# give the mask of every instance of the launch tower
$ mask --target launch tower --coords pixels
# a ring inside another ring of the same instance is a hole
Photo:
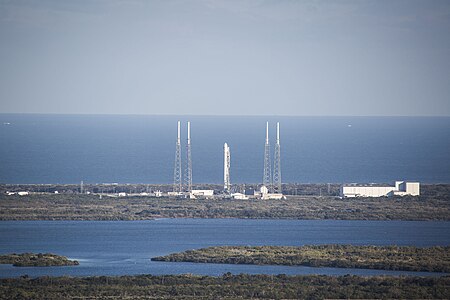
[[[273,177],[274,193],[282,193],[281,180],[281,157],[280,136],[280,129],[279,122],[277,122],[277,137],[274,152],[274,164]]]
[[[177,138],[175,155],[174,176],[174,181],[173,192],[180,193],[182,192],[182,178],[181,167],[182,169],[181,160],[181,152],[180,131],[180,121],[178,121],[177,132]]]
[[[272,181],[271,172],[271,159],[270,154],[269,133],[269,126],[267,121],[266,126],[266,140],[265,144],[264,161],[264,166],[263,185],[271,192]]]
[[[186,154],[187,154],[185,178],[185,184],[186,192],[191,193],[192,189],[192,169],[191,150],[190,127],[190,123],[188,120],[187,125],[187,135]]]
[[[230,149],[226,142],[224,145],[224,189],[226,192],[230,192],[230,184],[231,186],[230,179]]]

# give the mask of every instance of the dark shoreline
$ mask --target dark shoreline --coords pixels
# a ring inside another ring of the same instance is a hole
[[[96,277],[51,277],[0,279],[0,299],[23,299],[36,298],[40,299],[85,298],[108,298],[112,297],[124,299],[142,298],[147,299],[184,299],[188,298],[203,299],[235,299],[239,298],[250,299],[301,299],[346,298],[369,298],[446,299],[450,298],[450,277],[427,278],[423,277],[395,277],[385,276],[367,277],[346,275],[340,276],[311,275],[305,276],[269,275],[251,275],[245,274],[233,275],[228,273],[221,276],[171,275],[102,276]]]

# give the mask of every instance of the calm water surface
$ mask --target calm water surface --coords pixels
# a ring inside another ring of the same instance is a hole
[[[195,274],[218,275],[228,272],[234,273],[273,274],[317,274],[340,275],[346,274],[367,275],[390,274],[396,275],[403,274],[436,275],[425,273],[326,268],[206,264],[153,262],[149,258],[175,252],[211,246],[226,245],[286,245],[327,244],[333,243],[361,245],[413,245],[417,246],[450,245],[450,222],[390,221],[348,221],[326,220],[249,220],[227,219],[161,219],[152,221],[0,221],[0,253],[25,252],[50,252],[66,256],[80,261],[80,265],[73,267],[60,267],[20,268],[9,265],[0,265],[0,277],[11,277],[27,274],[31,276],[54,275],[69,275],[76,276],[99,275],[166,274],[191,273]]]

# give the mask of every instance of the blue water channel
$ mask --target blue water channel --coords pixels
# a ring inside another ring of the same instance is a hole
[[[252,220],[230,219],[160,219],[145,221],[0,221],[0,253],[48,252],[67,256],[80,262],[80,266],[60,267],[14,267],[10,265],[0,265],[0,277],[15,277],[23,275],[36,276],[48,275],[53,276],[69,275],[73,276],[155,274],[180,274],[187,273],[207,275],[220,275],[226,272],[260,274],[315,274],[338,275],[352,274],[359,275],[407,275],[434,276],[443,275],[439,273],[387,271],[379,270],[327,268],[319,268],[288,266],[270,266],[153,262],[149,258],[175,252],[212,246],[225,245],[290,245],[294,246],[312,244],[394,245],[413,245],[417,246],[450,245],[450,222],[408,221],[353,221],[331,220]]]

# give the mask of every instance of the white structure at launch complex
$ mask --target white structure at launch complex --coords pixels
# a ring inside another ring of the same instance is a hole
[[[182,169],[182,165],[181,134],[180,121],[178,121],[177,126],[177,135],[175,157],[174,174],[174,178],[173,191],[169,193],[169,196],[188,196],[192,198],[195,198],[196,191],[192,190],[192,170],[191,147],[191,138],[190,121],[187,122],[187,129],[186,152],[186,163],[184,171],[184,179],[183,176]],[[202,190],[197,193],[203,196],[211,194],[211,191],[207,190]]]
[[[186,161],[183,169],[182,158],[181,135],[180,121],[178,121],[177,128],[177,134],[175,158],[173,191],[168,193],[168,196],[173,196],[187,198],[195,198],[199,197],[206,198],[210,198],[214,197],[214,190],[192,190],[192,183],[191,137],[190,121],[187,122],[186,156]],[[254,191],[252,198],[261,199],[286,199],[282,192],[281,167],[280,125],[277,121],[276,132],[276,140],[273,159],[273,166],[270,150],[269,127],[269,122],[267,122],[266,127],[264,161],[263,183],[258,192]],[[399,196],[410,195],[415,196],[420,195],[420,184],[416,182],[396,181],[394,186],[385,186],[373,184],[369,185],[353,184],[341,185],[341,197],[368,197]],[[234,199],[249,199],[244,190],[242,193],[233,193],[230,180],[231,158],[231,152],[228,144],[224,142],[224,176],[223,191]]]
[[[176,151],[175,155],[174,176],[174,181],[173,192],[175,195],[181,193],[182,191],[182,174],[181,153],[181,142],[180,125],[180,121],[178,121],[177,126],[177,132]]]
[[[186,197],[192,198],[201,197],[213,197],[213,190],[192,190],[192,172],[190,126],[190,122],[187,122],[186,160],[185,169],[183,169],[182,161],[181,138],[180,122],[178,120],[174,173],[174,181],[173,192],[169,193],[169,196]],[[280,143],[280,126],[277,122],[277,135],[274,156],[274,172],[272,177],[271,169],[272,161],[270,153],[269,130],[269,124],[267,121],[266,129],[263,185],[261,186],[260,191],[253,194],[253,197],[260,199],[281,199],[285,198],[281,191],[281,174]],[[232,193],[230,176],[231,162],[231,153],[230,148],[227,143],[224,143],[224,192],[234,198],[239,199],[244,199],[248,198],[245,194],[239,193]],[[184,170],[184,177],[182,176]]]
[[[420,186],[419,182],[396,181],[394,186],[369,185],[353,184],[346,184],[341,186],[340,193],[341,197],[383,197],[402,196],[409,195],[416,196],[420,195]]]
[[[271,172],[271,157],[270,153],[269,132],[269,121],[266,124],[266,135],[264,157],[264,167],[263,184],[259,192],[255,192],[254,195],[256,198],[265,199],[285,199],[285,197],[282,193],[281,178],[281,156],[280,133],[280,129],[279,122],[277,122],[277,135],[274,154],[274,161],[273,178]]]
[[[186,192],[191,193],[192,189],[192,168],[191,149],[190,126],[190,122],[188,120],[187,125],[187,142],[186,146],[187,158],[186,164],[185,181]]]
[[[227,143],[225,143],[224,146],[224,191],[226,192],[230,192],[230,188],[231,184],[230,179],[230,169],[231,163],[230,158],[231,160],[230,153],[230,149]]]

